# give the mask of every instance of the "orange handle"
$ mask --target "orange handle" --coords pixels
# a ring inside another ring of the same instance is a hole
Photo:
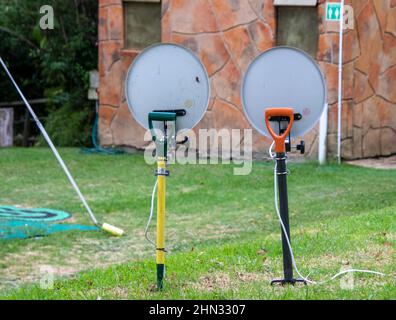
[[[292,128],[294,121],[294,109],[290,108],[269,108],[271,109],[266,109],[265,114],[265,119],[267,128],[269,132],[273,138],[275,142],[275,149],[276,153],[286,153],[285,141],[289,134]],[[270,124],[270,117],[287,117],[290,119],[289,124],[285,132],[280,136],[275,133],[272,128]]]

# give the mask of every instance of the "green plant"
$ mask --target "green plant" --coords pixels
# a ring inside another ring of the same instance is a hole
[[[97,0],[73,1],[49,0],[44,3],[50,5],[54,8],[54,30],[42,30],[39,26],[40,15],[39,10],[43,4],[41,0],[22,1],[18,0],[0,0],[0,55],[8,64],[11,71],[28,99],[43,98],[48,98],[48,103],[40,108],[35,108],[39,116],[46,119],[44,124],[50,135],[54,137],[54,143],[63,146],[74,146],[89,145],[89,137],[92,126],[94,109],[93,103],[87,100],[88,80],[89,71],[97,68]],[[3,72],[0,81],[0,89],[2,93],[2,101],[20,100],[15,91],[11,86]]]

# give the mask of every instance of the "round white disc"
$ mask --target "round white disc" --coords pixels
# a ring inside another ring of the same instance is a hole
[[[160,43],[148,47],[137,56],[128,71],[125,86],[125,91],[129,109],[139,124],[148,130],[148,113],[155,111],[161,111],[183,109],[186,111],[186,115],[181,117],[177,117],[176,126],[177,131],[192,129],[203,117],[207,109],[210,96],[210,87],[208,75],[204,67],[198,58],[189,50],[179,45],[167,43]],[[154,123],[156,128],[162,128],[160,123]]]
[[[307,54],[299,49],[288,47],[277,47],[264,52],[253,61],[248,68],[243,80],[241,96],[244,112],[251,125],[262,134],[270,137],[265,122],[265,110],[268,108],[293,108],[295,113],[302,115],[302,119],[294,122],[291,133],[291,137],[301,137],[313,128],[320,118],[324,109],[326,102],[327,96],[326,84],[323,75],[316,62]],[[276,131],[278,126],[275,122],[273,125]]]

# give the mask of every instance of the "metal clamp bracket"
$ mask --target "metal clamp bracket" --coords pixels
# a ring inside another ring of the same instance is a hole
[[[170,172],[164,168],[160,168],[155,171],[155,176],[164,176],[168,177],[170,174]]]
[[[292,148],[291,143],[291,129],[294,122],[302,120],[303,116],[299,113],[294,113],[292,108],[273,108],[271,109],[267,109],[265,118],[268,130],[275,141],[278,151],[286,152],[290,152]],[[305,154],[305,145],[304,141],[301,141],[300,144],[295,147],[301,154]],[[269,123],[270,122],[278,122],[278,127],[279,135],[276,135]],[[284,124],[287,123],[287,126]]]
[[[186,110],[182,109],[175,109],[173,110],[155,110],[148,115],[149,128],[151,132],[153,141],[156,143],[157,157],[164,157],[166,160],[168,157],[168,149],[176,149],[176,123],[177,117],[184,116],[186,115]],[[154,121],[163,122],[164,128],[163,136],[159,138],[157,136],[154,127]]]

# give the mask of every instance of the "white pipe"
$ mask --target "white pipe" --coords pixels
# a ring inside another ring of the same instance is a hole
[[[338,140],[337,144],[338,148],[337,153],[338,163],[341,164],[341,153],[342,133],[342,118],[341,120],[342,114],[342,87],[343,81],[342,83],[343,71],[343,38],[344,16],[344,0],[341,0],[341,15],[340,19],[339,42],[339,67],[338,90]]]
[[[318,158],[320,165],[322,165],[326,164],[326,157],[327,149],[326,142],[327,138],[328,118],[328,105],[326,102],[325,107],[323,113],[320,119],[319,137],[319,141]]]
[[[33,118],[41,132],[44,138],[50,147],[55,156],[66,175],[87,211],[92,221],[96,225],[98,225],[98,222],[76,183],[70,172],[61,157],[46,131],[30,105],[26,99],[6,66],[1,57],[0,58],[0,62],[21,97]]]

